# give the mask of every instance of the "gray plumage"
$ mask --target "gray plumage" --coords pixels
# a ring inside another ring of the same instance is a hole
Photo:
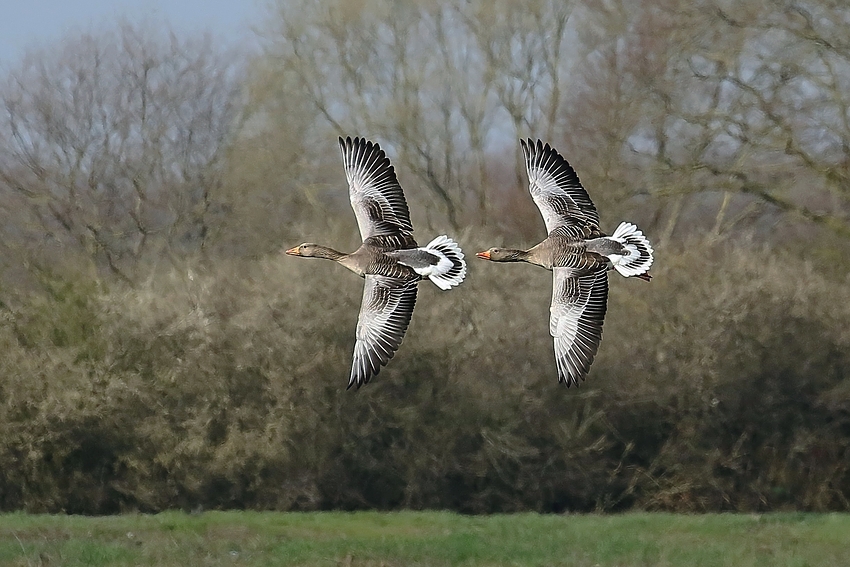
[[[365,385],[394,356],[406,333],[416,301],[418,282],[427,276],[444,290],[459,284],[465,276],[466,268],[460,248],[445,236],[438,237],[423,249],[419,247],[412,234],[413,230],[405,197],[392,165],[379,145],[361,138],[346,138],[339,141],[351,201],[363,243],[357,250],[349,254],[341,253],[329,247],[306,243],[287,250],[287,254],[306,257],[315,257],[333,260],[366,279],[356,331],[356,339],[348,388]]]
[[[416,248],[412,249],[397,250],[386,252],[386,255],[397,260],[401,264],[413,268],[425,268],[438,265],[440,257],[425,250]]]
[[[572,167],[557,151],[539,140],[535,143],[530,140],[521,140],[529,181],[529,191],[543,218],[548,234],[547,238],[528,250],[492,248],[477,255],[483,259],[505,262],[525,261],[553,271],[553,290],[550,308],[550,333],[553,338],[559,381],[570,386],[584,379],[596,355],[602,336],[602,329],[607,309],[608,285],[608,270],[615,268],[625,275],[649,279],[647,272],[652,262],[652,248],[634,224],[622,223],[613,236],[609,237],[600,230],[597,210]]]

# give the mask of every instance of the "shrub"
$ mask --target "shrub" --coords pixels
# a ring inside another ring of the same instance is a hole
[[[850,286],[835,283],[796,257],[746,247],[694,241],[680,250],[660,249],[652,283],[613,278],[604,342],[587,382],[577,390],[558,387],[548,332],[549,273],[529,266],[501,266],[471,262],[468,282],[447,294],[423,284],[414,320],[398,355],[372,383],[358,391],[345,391],[361,289],[359,281],[333,264],[274,257],[252,262],[223,262],[193,272],[160,274],[142,288],[105,290],[84,281],[61,282],[43,297],[19,298],[16,309],[5,308],[0,341],[5,354],[0,365],[0,507],[4,509],[90,513],[176,508],[335,509],[445,508],[466,512],[654,509],[677,510],[847,510],[850,490]]]

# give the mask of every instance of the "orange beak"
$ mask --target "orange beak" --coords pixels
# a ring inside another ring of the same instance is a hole
[[[290,255],[300,256],[300,246],[297,246],[287,250],[286,250],[285,254]]]
[[[490,260],[490,252],[488,251],[484,251],[476,254],[476,256],[482,259],[489,260]]]

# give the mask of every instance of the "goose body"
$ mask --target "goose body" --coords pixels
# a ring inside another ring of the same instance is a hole
[[[550,333],[553,338],[559,381],[570,386],[584,380],[596,355],[602,336],[602,329],[607,309],[608,285],[608,271],[612,269],[626,277],[635,277],[648,281],[652,278],[648,272],[653,260],[653,251],[649,242],[635,225],[622,222],[612,235],[608,236],[599,229],[598,212],[572,167],[557,151],[539,140],[535,143],[530,140],[521,140],[529,181],[530,193],[542,216],[548,232],[547,238],[530,249],[493,248],[477,254],[479,258],[499,262],[527,262],[553,271],[553,290],[550,308]]]
[[[287,250],[288,255],[322,258],[335,261],[365,279],[364,290],[357,326],[353,360],[348,387],[359,387],[368,382],[392,358],[402,342],[410,321],[417,297],[418,282],[427,278],[444,291],[460,284],[466,275],[466,264],[460,247],[446,236],[439,236],[423,247],[419,247],[413,236],[407,203],[390,161],[378,144],[363,138],[339,138],[351,202],[362,238],[362,245],[352,253],[343,253],[322,245],[305,243]]]

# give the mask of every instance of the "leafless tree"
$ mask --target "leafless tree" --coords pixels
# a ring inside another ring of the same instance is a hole
[[[162,257],[180,257],[205,247],[211,198],[222,177],[225,152],[240,116],[240,84],[236,57],[219,51],[210,36],[182,39],[147,25],[122,24],[110,32],[68,38],[54,48],[31,52],[0,84],[0,186],[4,203],[14,203],[34,223],[19,226],[20,233],[38,236],[50,248],[79,252],[126,282],[134,282]]]
[[[584,75],[583,82],[606,84],[616,100],[625,94],[620,104],[612,104],[608,110],[622,117],[597,130],[611,139],[609,154],[642,169],[642,175],[631,170],[624,175],[644,182],[631,190],[651,193],[662,200],[673,200],[667,233],[672,230],[684,196],[707,192],[722,194],[710,230],[716,234],[731,226],[757,208],[771,207],[827,226],[839,234],[850,235],[850,112],[850,52],[845,31],[850,11],[844,3],[827,0],[730,3],[714,0],[691,3],[668,0],[642,3],[610,2],[590,10],[583,43],[592,46],[597,67]],[[737,201],[736,215],[729,216],[731,200]]]
[[[485,225],[488,219],[488,197],[487,152],[505,139],[504,118],[510,125],[509,140],[531,131],[542,136],[554,136],[562,103],[561,78],[567,69],[566,42],[571,3],[548,0],[451,3],[447,6],[437,2],[371,0],[357,3],[335,1],[322,3],[290,1],[278,3],[278,16],[264,34],[268,40],[266,56],[283,73],[298,76],[298,84],[286,83],[306,95],[316,111],[317,122],[340,133],[353,131],[382,138],[398,156],[403,169],[413,173],[454,227],[473,219]]]
[[[541,136],[563,147],[597,191],[603,207],[641,194],[654,202],[662,240],[675,229],[683,207],[700,208],[708,231],[719,235],[745,220],[785,212],[847,234],[850,121],[848,114],[850,63],[842,22],[848,22],[850,9],[835,0],[725,2],[720,0],[640,2],[614,1],[581,6],[550,0],[441,3],[413,1],[366,0],[362,2],[278,2],[278,15],[265,33],[269,66],[297,77],[281,93],[302,95],[312,106],[317,127],[380,136],[425,189],[453,225],[488,221],[494,201],[492,173],[494,158],[503,159],[517,136]],[[518,154],[513,151],[516,187],[524,182]]]

